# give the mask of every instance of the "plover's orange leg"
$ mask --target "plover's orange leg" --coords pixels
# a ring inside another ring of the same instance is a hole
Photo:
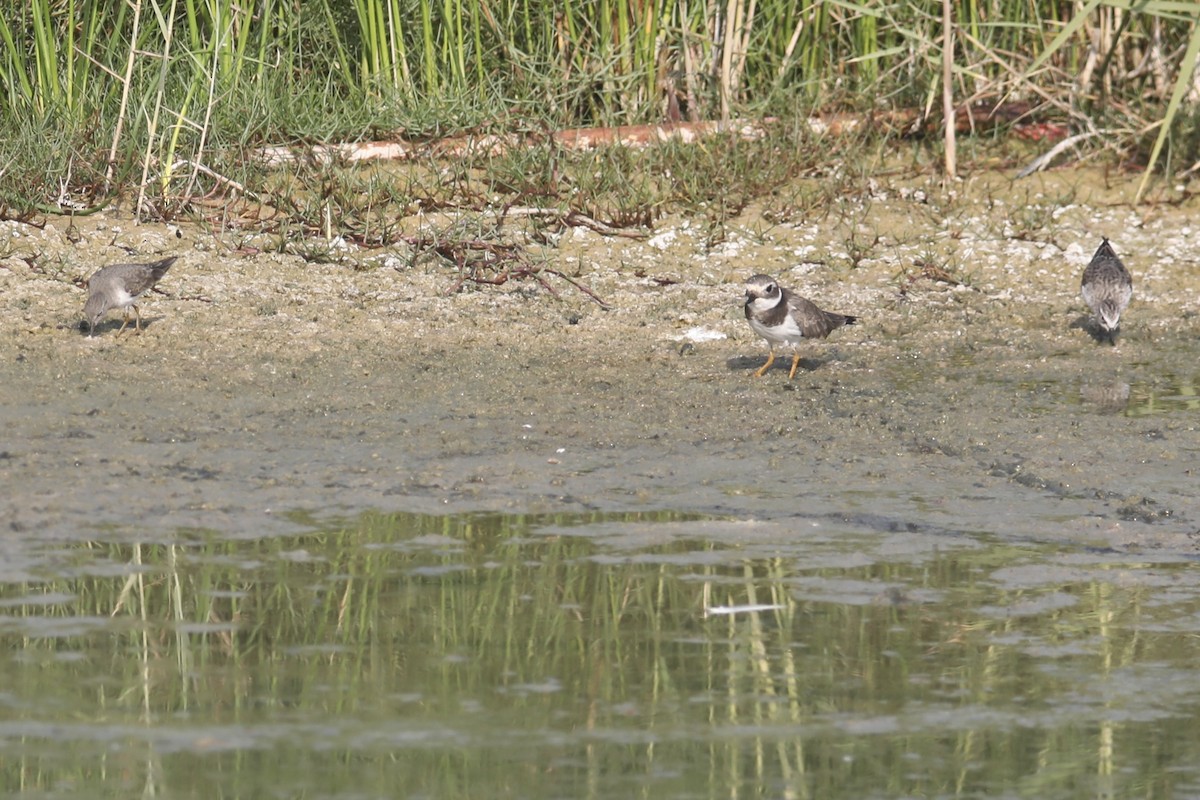
[[[136,316],[136,332],[140,335],[141,330],[140,327],[140,311],[135,304],[131,304]]]
[[[794,353],[792,366],[789,375],[789,381],[793,379],[797,369],[800,359],[799,353]]]
[[[762,367],[754,373],[755,377],[762,377],[771,366],[775,357],[773,350],[771,346],[768,359]]]

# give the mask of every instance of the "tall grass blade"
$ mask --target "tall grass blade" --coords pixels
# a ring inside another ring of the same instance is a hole
[[[953,180],[957,175],[955,113],[953,93],[954,39],[954,27],[952,9],[952,0],[943,0],[942,11],[943,41],[942,66],[943,114],[944,120],[945,173],[947,179]]]
[[[1148,185],[1155,164],[1170,133],[1172,124],[1185,96],[1191,87],[1200,50],[1200,10],[1198,8],[1192,33],[1187,49],[1181,62],[1173,91],[1165,113],[1159,123],[1160,128],[1135,197],[1135,203],[1141,200]]]
[[[111,186],[116,166],[118,149],[125,124],[137,48],[132,45],[128,48],[125,68],[121,80],[121,92],[120,107],[105,170],[104,183],[104,189],[106,193]],[[131,41],[137,44],[141,18],[142,0],[135,0],[133,7],[133,23]]]
[[[1034,60],[1026,70],[1022,82],[1029,80],[1045,62],[1052,57],[1071,39],[1075,36],[1086,23],[1088,18],[1105,0],[1088,0],[1062,28],[1056,36]]]

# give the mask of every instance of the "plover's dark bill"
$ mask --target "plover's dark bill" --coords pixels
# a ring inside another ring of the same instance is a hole
[[[135,315],[135,330],[140,333],[140,313],[135,303],[136,299],[157,284],[178,257],[169,257],[159,261],[143,264],[117,264],[102,268],[92,275],[87,282],[88,296],[83,313],[89,329],[89,336],[94,334],[94,328],[101,318],[111,309],[120,308],[124,313],[123,323],[117,333],[123,332],[128,322],[129,307],[133,308]]]
[[[1132,295],[1132,277],[1111,246],[1107,237],[1102,242],[1086,268],[1082,277],[1081,295],[1092,311],[1102,333],[1107,334],[1110,343],[1114,344],[1119,327],[1120,316],[1127,307]]]
[[[746,282],[745,316],[752,329],[768,342],[770,350],[768,360],[755,374],[759,378],[770,368],[775,358],[774,349],[775,345],[786,345],[794,348],[804,339],[822,339],[841,326],[857,323],[857,317],[825,311],[806,299],[780,286],[771,276],[757,273]],[[789,380],[794,378],[800,359],[799,353],[794,351]]]

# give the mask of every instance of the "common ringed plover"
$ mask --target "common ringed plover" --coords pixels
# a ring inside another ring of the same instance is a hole
[[[826,338],[832,331],[844,325],[856,324],[858,317],[825,311],[806,299],[779,285],[771,276],[757,273],[746,281],[745,316],[752,329],[768,342],[770,350],[767,362],[753,374],[761,378],[771,366],[775,358],[774,347],[778,345],[788,345],[794,348],[804,339]],[[793,379],[801,356],[794,351],[789,380]]]

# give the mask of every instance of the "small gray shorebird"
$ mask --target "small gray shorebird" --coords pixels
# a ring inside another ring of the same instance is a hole
[[[1094,314],[1102,332],[1107,335],[1110,344],[1115,344],[1121,315],[1128,305],[1132,295],[1132,281],[1131,276],[1105,237],[1086,268],[1082,278],[1081,295]]]
[[[136,299],[156,285],[178,257],[169,257],[158,261],[142,264],[119,264],[102,267],[87,280],[88,296],[83,313],[89,328],[89,336],[93,335],[96,324],[110,309],[119,308],[124,312],[123,322],[117,336],[127,327],[130,306],[135,311],[135,330],[140,334],[140,313],[135,303]]]
[[[774,347],[780,345],[796,346],[804,339],[823,339],[840,326],[856,324],[858,317],[825,311],[806,299],[779,285],[771,276],[757,273],[746,281],[745,317],[756,334],[767,340],[770,350],[767,362],[753,374],[761,378],[771,366],[775,358]],[[800,355],[794,351],[789,380],[793,379],[798,367]]]

